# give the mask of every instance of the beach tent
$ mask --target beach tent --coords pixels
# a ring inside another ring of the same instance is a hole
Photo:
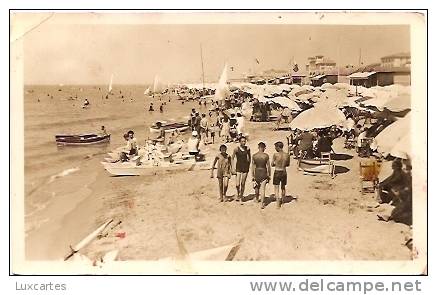
[[[403,118],[399,119],[393,123],[388,126],[377,135],[374,140],[374,144],[377,148],[378,152],[382,153],[383,155],[387,155],[392,151],[396,144],[400,142],[402,138],[410,132],[411,128],[411,123],[410,114],[408,114]]]
[[[317,104],[312,108],[307,110],[301,113],[291,122],[290,126],[292,129],[309,130],[316,128],[322,128],[329,127],[335,125],[339,125],[346,120],[345,115],[338,109],[334,107],[328,105],[322,104]]]

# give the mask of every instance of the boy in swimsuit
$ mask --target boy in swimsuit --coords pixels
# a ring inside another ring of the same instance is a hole
[[[237,196],[236,201],[239,202],[243,199],[243,197],[247,175],[248,174],[251,160],[250,148],[246,146],[246,139],[243,135],[238,142],[240,142],[239,147],[235,148],[232,156],[232,160],[236,159],[236,182]]]
[[[290,164],[290,159],[289,154],[283,151],[283,143],[279,141],[274,144],[276,152],[273,156],[272,163],[272,167],[275,167],[273,178],[273,183],[275,192],[275,196],[278,210],[281,206],[282,200],[285,198],[286,192],[285,188],[287,183],[287,174],[286,169]],[[281,186],[282,193],[281,195],[282,197],[279,196],[279,186]]]
[[[215,177],[214,176],[214,168],[217,162],[217,176],[219,187],[219,198],[220,202],[224,202],[226,198],[226,194],[228,187],[229,180],[231,176],[232,160],[229,154],[227,154],[227,149],[226,145],[222,144],[219,148],[220,152],[215,158],[212,165],[211,172],[211,178]]]
[[[252,160],[252,173],[253,181],[255,184],[255,202],[259,202],[259,196],[261,192],[261,209],[265,208],[264,198],[265,200],[265,192],[266,184],[269,182],[271,173],[269,155],[265,153],[266,146],[264,142],[259,142],[258,147],[259,151],[253,155]]]

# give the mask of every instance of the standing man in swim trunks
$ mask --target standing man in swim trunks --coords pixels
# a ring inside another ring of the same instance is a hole
[[[261,209],[265,208],[264,198],[265,200],[265,192],[266,184],[269,182],[271,173],[270,163],[269,156],[265,151],[266,146],[264,142],[259,142],[258,147],[259,151],[253,155],[252,160],[252,176],[255,183],[255,202],[259,202],[259,196],[261,192]]]
[[[247,175],[248,174],[251,160],[250,148],[246,146],[246,139],[243,135],[239,141],[239,147],[235,148],[233,152],[232,158],[233,162],[236,157],[236,181],[237,197],[236,201],[239,202],[243,199],[243,197]]]
[[[282,200],[285,198],[286,192],[285,188],[287,183],[287,174],[286,169],[290,164],[290,159],[289,154],[283,151],[283,143],[279,141],[274,144],[276,152],[273,156],[272,163],[272,167],[275,167],[273,178],[273,183],[275,192],[275,196],[278,210],[281,206]],[[279,186],[281,186],[282,193],[280,198],[279,194]]]
[[[226,145],[222,144],[219,148],[220,152],[215,158],[211,170],[211,178],[215,177],[214,176],[214,168],[217,163],[217,176],[219,187],[219,198],[220,202],[226,201],[226,194],[228,187],[229,180],[232,174],[232,163],[231,156],[227,153],[227,149]]]

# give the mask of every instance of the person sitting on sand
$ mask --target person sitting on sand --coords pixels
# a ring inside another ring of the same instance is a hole
[[[163,104],[161,104],[159,109],[161,114],[162,112],[163,114]]]
[[[275,196],[278,210],[281,207],[283,199],[285,198],[286,194],[287,177],[287,173],[286,169],[290,164],[290,159],[289,154],[283,151],[283,143],[280,141],[274,144],[275,146],[276,153],[274,153],[272,161],[272,167],[275,167],[273,178],[273,183],[275,192]],[[281,198],[279,195],[279,186],[281,186]]]
[[[150,112],[154,111],[153,104],[152,102],[149,107],[149,112]]]
[[[200,142],[200,140],[198,136],[198,133],[195,129],[192,133],[192,135],[189,139],[187,143],[188,151],[190,155],[198,156],[200,152],[199,146]]]
[[[259,197],[261,193],[261,209],[265,209],[265,194],[266,184],[269,182],[271,173],[269,155],[265,152],[266,146],[264,142],[260,142],[258,145],[258,152],[253,155],[252,160],[252,175],[254,184],[255,192],[255,202],[260,202]]]
[[[235,148],[232,157],[232,159],[236,158],[236,163],[235,167],[236,175],[236,182],[237,196],[236,201],[239,202],[243,199],[244,195],[245,186],[247,175],[248,174],[251,160],[251,156],[250,149],[246,144],[247,140],[243,135],[238,142],[240,142],[239,146]]]
[[[401,159],[395,159],[392,163],[392,174],[378,184],[377,189],[378,201],[381,203],[388,203],[394,199],[394,195],[392,189],[403,184],[404,182],[404,174],[402,170],[403,167]]]
[[[324,131],[320,132],[319,138],[317,144],[317,156],[320,157],[321,157],[321,153],[324,153],[331,152],[332,148],[332,142],[331,138],[326,135]]]
[[[228,187],[229,180],[232,174],[232,160],[231,156],[227,153],[227,149],[226,145],[222,144],[219,149],[220,153],[216,156],[213,162],[211,170],[211,178],[215,177],[214,176],[214,168],[217,163],[217,176],[219,187],[219,198],[220,202],[226,201],[226,195]]]
[[[299,150],[301,154],[301,157],[306,158],[304,157],[311,158],[313,157],[313,143],[314,137],[311,133],[306,130],[297,138],[299,141]]]

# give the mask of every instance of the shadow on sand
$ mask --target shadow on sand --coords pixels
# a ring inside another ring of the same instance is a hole
[[[331,159],[334,160],[349,160],[353,158],[353,156],[348,154],[333,154],[332,156],[331,154]]]
[[[339,174],[348,173],[346,172],[350,171],[350,169],[346,167],[342,166],[337,166],[336,164],[335,169],[335,174]]]
[[[297,198],[290,195],[286,195],[282,201],[282,204],[290,203],[293,201],[297,201]],[[266,196],[265,199],[265,206],[267,206],[271,203],[275,203],[276,201],[274,194],[269,195],[271,196]],[[252,201],[255,199],[255,194],[248,194],[244,199],[242,203],[244,203]],[[233,198],[232,199],[233,201]]]

